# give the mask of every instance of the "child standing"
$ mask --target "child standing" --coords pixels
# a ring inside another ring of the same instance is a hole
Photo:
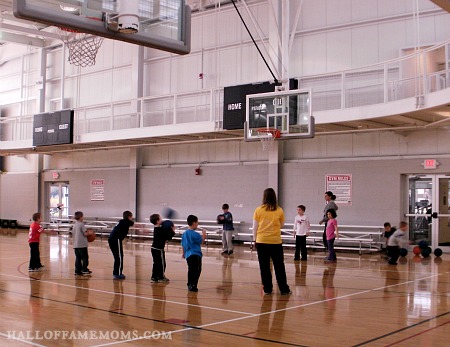
[[[329,254],[327,258],[326,257],[325,262],[336,262],[337,260],[334,248],[334,245],[335,239],[339,237],[338,231],[338,227],[337,222],[335,218],[337,217],[336,211],[333,209],[329,209],[326,214],[328,219],[326,227],[326,235]]]
[[[223,204],[222,207],[223,213],[221,217],[219,222],[223,225],[222,238],[223,250],[221,254],[224,255],[229,255],[233,254],[232,233],[234,229],[233,223],[233,219],[232,215],[229,211],[229,205],[227,204]]]
[[[335,202],[336,198],[336,197],[331,191],[327,191],[324,196],[326,203],[326,205],[324,209],[324,214],[322,219],[319,223],[320,225],[324,223],[325,223],[324,231],[323,236],[323,242],[326,252],[328,249],[326,234],[326,228],[328,219],[327,218],[327,211],[330,209],[334,209],[336,212],[338,209],[338,207]]]
[[[162,224],[165,226],[161,226],[162,222],[159,214],[152,214],[150,217],[150,221],[154,226],[153,238],[153,242],[151,247],[151,251],[153,259],[153,267],[152,271],[151,282],[155,283],[160,282],[169,282],[169,279],[165,275],[166,264],[165,257],[165,250],[164,250],[166,242],[172,239],[175,234],[175,227],[173,223],[169,219]]]
[[[295,216],[294,225],[294,232],[293,234],[296,241],[295,252],[294,260],[300,260],[300,252],[301,254],[301,260],[306,262],[307,258],[306,238],[310,233],[310,223],[309,219],[305,214],[306,209],[304,205],[298,205],[297,210],[298,214]]]
[[[399,225],[399,230],[396,230],[389,238],[387,242],[388,263],[392,265],[397,265],[397,261],[399,257],[400,253],[400,248],[407,246],[408,242],[406,238],[408,225],[406,222],[402,221]]]
[[[44,230],[40,224],[41,220],[41,214],[37,212],[32,215],[33,222],[30,226],[28,244],[29,242],[30,251],[29,272],[35,272],[40,271],[41,267],[45,267],[41,264],[40,257],[39,245],[40,241],[40,235]]]
[[[75,275],[88,275],[92,273],[88,268],[89,261],[88,252],[88,244],[87,235],[91,234],[91,232],[87,231],[86,227],[83,222],[84,215],[82,211],[78,211],[74,213],[74,217],[76,221],[74,225],[72,230],[73,242],[73,246],[75,254]]]
[[[197,285],[201,273],[202,261],[202,256],[201,245],[206,237],[206,230],[203,228],[201,237],[195,230],[198,226],[198,218],[193,215],[188,215],[187,221],[189,228],[183,233],[181,242],[183,250],[183,256],[186,260],[188,265],[188,281],[187,285],[189,291],[196,292],[198,291]]]
[[[108,239],[109,246],[114,258],[113,279],[125,279],[126,277],[123,273],[123,249],[122,242],[124,238],[128,235],[129,228],[135,224],[132,220],[133,214],[129,211],[123,211],[123,218],[116,225],[111,232]]]

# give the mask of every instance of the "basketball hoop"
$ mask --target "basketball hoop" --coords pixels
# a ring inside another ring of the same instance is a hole
[[[96,56],[101,45],[103,41],[103,37],[94,36],[79,32],[75,30],[64,28],[59,28],[59,35],[61,39],[68,48],[69,52],[68,62],[74,65],[83,67],[95,65],[96,60]]]
[[[272,128],[258,128],[256,130],[258,138],[260,139],[263,147],[263,150],[266,151],[272,148],[275,138],[280,138],[281,134],[281,133],[278,129]]]

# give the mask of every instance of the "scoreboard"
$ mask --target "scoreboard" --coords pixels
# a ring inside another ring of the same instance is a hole
[[[38,114],[34,116],[33,129],[33,147],[43,146],[65,144],[69,144],[73,143],[74,112],[73,110],[63,110],[59,111]]]

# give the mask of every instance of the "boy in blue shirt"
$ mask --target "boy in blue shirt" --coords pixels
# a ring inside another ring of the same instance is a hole
[[[198,226],[198,218],[193,215],[188,215],[187,221],[189,228],[183,233],[181,243],[183,250],[183,256],[186,260],[188,265],[188,290],[194,292],[198,291],[197,285],[201,272],[202,260],[202,256],[201,245],[206,237],[206,230],[203,228],[201,237],[195,230]]]

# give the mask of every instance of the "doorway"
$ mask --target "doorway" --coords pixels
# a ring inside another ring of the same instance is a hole
[[[48,184],[48,189],[47,207],[49,220],[63,219],[67,219],[69,216],[69,182],[52,182]]]
[[[417,244],[421,240],[426,240],[432,249],[441,248],[445,253],[450,253],[450,204],[448,199],[450,192],[450,175],[412,175],[408,177],[409,193],[409,200],[408,213],[405,215],[409,218],[410,234],[410,240]]]

